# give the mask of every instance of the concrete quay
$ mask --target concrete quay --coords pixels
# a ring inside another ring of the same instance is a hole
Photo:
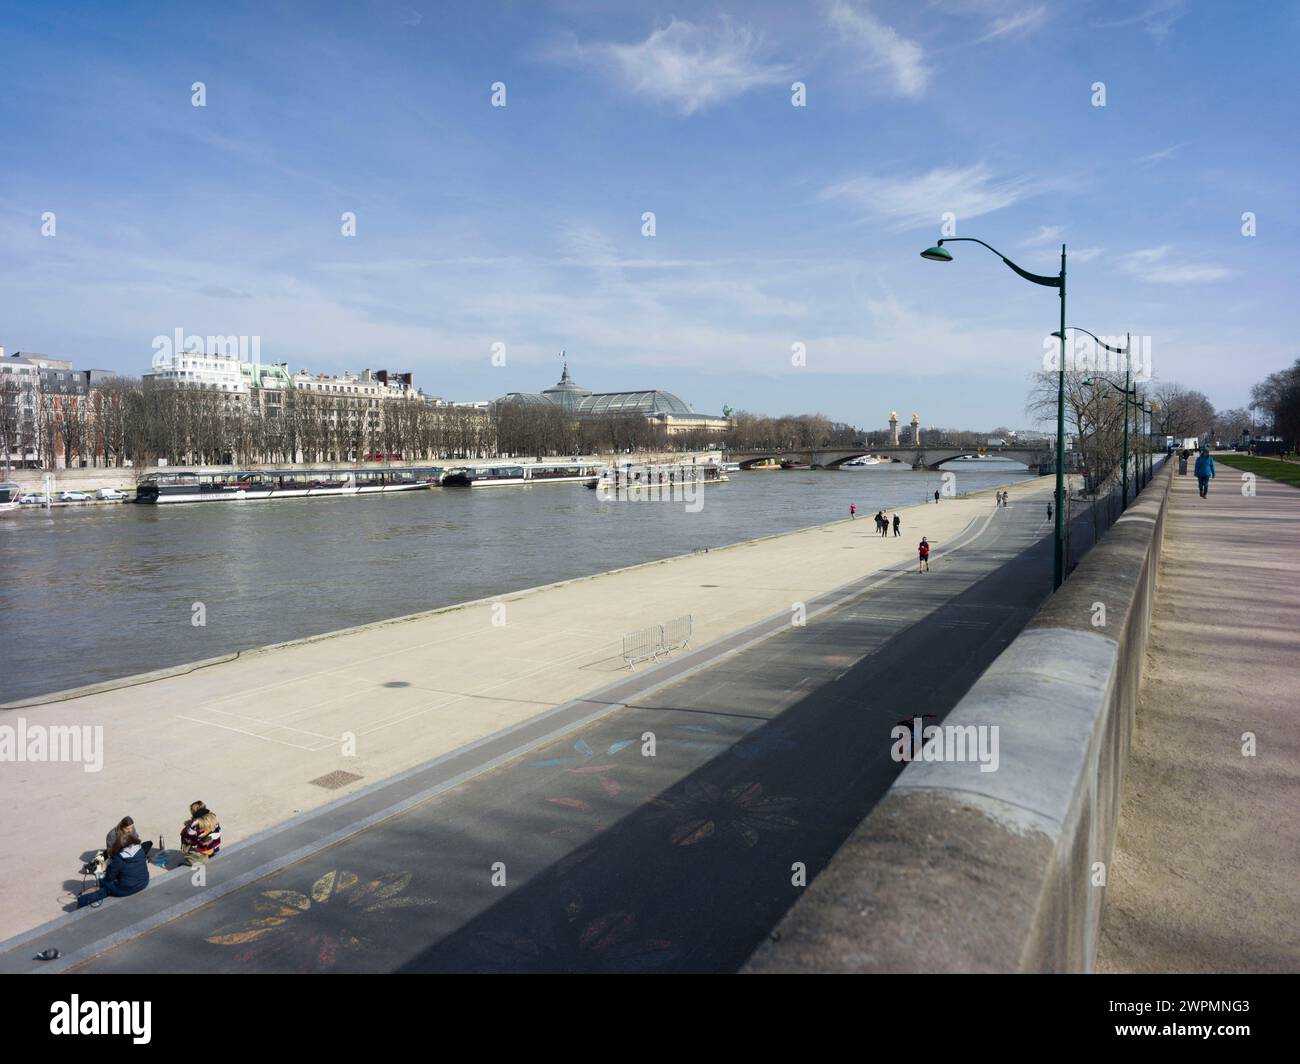
[[[1160,468],[1145,490],[948,715],[943,725],[999,736],[1000,760],[994,772],[970,759],[924,759],[911,762],[746,965],[747,972],[1087,972],[1094,968],[1111,853],[1116,831],[1161,549],[1172,468]]]
[[[696,619],[693,647],[734,636],[758,622],[791,615],[792,609],[882,568],[914,562],[916,540],[927,535],[941,564],[946,544],[994,509],[991,490],[901,511],[903,536],[881,539],[868,521],[845,521],[255,651],[0,707],[0,723],[103,727],[103,771],[85,772],[81,764],[5,763],[0,774],[0,799],[25,814],[0,828],[0,938],[56,917],[68,905],[80,854],[97,847],[109,826],[130,813],[146,837],[174,844],[189,801],[201,798],[220,815],[226,847],[383,780],[544,715],[576,698],[595,697],[629,675],[619,653],[622,633],[688,613]],[[1011,486],[1012,500],[1043,497],[1051,490],[1047,480]]]
[[[46,473],[52,477],[54,495],[65,490],[78,490],[92,493],[102,487],[134,492],[138,478],[146,474],[191,469],[200,469],[233,473],[247,469],[308,471],[346,468],[401,469],[415,467],[441,466],[445,468],[477,467],[535,461],[527,457],[509,458],[446,458],[384,462],[348,462],[211,464],[198,463],[167,466],[117,467],[78,467],[52,470],[15,468],[2,478],[22,485],[24,491],[44,491]],[[575,461],[599,463],[629,462],[640,463],[681,462],[721,460],[721,451],[698,451],[694,452],[648,452],[631,455],[613,454],[580,456]]]

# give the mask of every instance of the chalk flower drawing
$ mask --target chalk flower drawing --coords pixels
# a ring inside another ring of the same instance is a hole
[[[413,876],[410,872],[393,872],[365,881],[349,870],[331,870],[318,877],[307,894],[294,890],[270,890],[261,892],[253,906],[257,916],[243,923],[221,928],[205,940],[219,946],[250,947],[239,954],[240,959],[266,959],[270,956],[306,955],[316,967],[331,967],[347,952],[372,945],[357,928],[384,918],[393,911],[435,905],[434,899],[404,896]]]
[[[761,784],[754,782],[737,784],[724,791],[715,784],[688,780],[681,796],[655,799],[653,804],[659,807],[660,815],[674,821],[669,839],[675,846],[691,846],[721,834],[737,837],[749,847],[756,846],[761,830],[782,830],[797,826],[798,821],[785,813],[797,804],[797,799],[785,797],[764,797]]]
[[[483,932],[476,936],[475,948],[480,958],[480,970],[500,970],[516,972],[632,972],[654,969],[670,961],[679,951],[670,940],[639,935],[636,914],[624,911],[608,912],[593,919],[586,916],[581,898],[573,898],[566,904],[562,920],[548,913],[522,930]]]

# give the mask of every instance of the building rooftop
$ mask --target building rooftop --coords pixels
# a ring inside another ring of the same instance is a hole
[[[690,405],[673,393],[660,389],[649,389],[600,393],[594,393],[576,383],[570,376],[566,361],[560,380],[554,385],[538,393],[511,392],[498,401],[537,407],[560,407],[577,415],[614,415],[624,413],[633,413],[649,417],[659,416],[684,417],[710,417],[714,415],[698,415]]]

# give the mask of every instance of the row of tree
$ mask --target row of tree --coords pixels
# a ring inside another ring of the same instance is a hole
[[[1136,383],[1131,402],[1124,401],[1124,374],[1095,371],[1068,371],[1065,375],[1065,418],[1067,435],[1073,435],[1090,487],[1105,483],[1122,465],[1125,418],[1127,414],[1130,455],[1148,448],[1163,450],[1167,436],[1179,441],[1193,437],[1212,444],[1231,446],[1248,436],[1276,435],[1294,447],[1300,431],[1300,359],[1292,368],[1273,374],[1252,389],[1252,409],[1235,408],[1218,411],[1204,394],[1173,382],[1154,384]],[[1025,411],[1040,421],[1055,421],[1057,402],[1057,373],[1049,372],[1034,376]],[[1150,407],[1150,415],[1140,411]]]
[[[384,400],[324,394],[304,389],[264,390],[251,399],[204,389],[144,388],[140,381],[115,377],[85,397],[43,393],[39,386],[23,395],[9,377],[0,378],[0,451],[7,469],[11,460],[48,467],[152,465],[163,459],[170,464],[349,463],[377,454],[421,460],[514,456],[548,456],[673,448],[795,451],[821,447],[886,447],[892,442],[887,429],[866,430],[816,414],[774,417],[739,410],[724,434],[702,428],[667,436],[664,427],[635,412],[579,419],[549,404],[499,403],[488,409],[434,405],[418,400]],[[1300,434],[1300,362],[1272,375],[1252,389],[1252,409],[1216,410],[1204,394],[1173,383],[1136,385],[1138,400],[1156,407],[1149,426],[1156,439],[1194,437],[1230,443],[1250,435],[1275,434],[1293,445]],[[1102,478],[1120,463],[1125,409],[1130,413],[1131,451],[1139,450],[1137,420],[1121,398],[1123,375],[1071,370],[1066,375],[1066,422],[1092,480]],[[1056,373],[1037,375],[1025,409],[1043,422],[1056,420]],[[923,446],[978,446],[989,433],[928,427],[923,433]]]

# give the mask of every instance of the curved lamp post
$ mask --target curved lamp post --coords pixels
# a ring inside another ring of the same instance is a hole
[[[1153,400],[1142,407],[1142,411],[1147,415],[1147,424],[1146,428],[1147,444],[1146,448],[1147,456],[1147,482],[1149,483],[1152,473],[1152,463],[1150,443],[1151,434],[1153,427],[1153,416],[1160,408],[1159,403]]]
[[[1125,355],[1126,376],[1124,388],[1120,389],[1110,381],[1102,381],[1122,393],[1125,398],[1123,438],[1122,493],[1121,512],[1127,508],[1128,496],[1129,438],[1129,406],[1136,391],[1136,387],[1130,388],[1130,362],[1128,355],[1131,345],[1131,333],[1126,335],[1126,344],[1123,350],[1108,345],[1095,334],[1080,327],[1066,327],[1090,336],[1101,347],[1112,353]],[[1086,386],[1093,387],[1095,380],[1091,378],[1081,381]]]
[[[1061,346],[1058,370],[1058,399],[1056,457],[1054,552],[1054,590],[1060,587],[1064,578],[1064,394],[1066,275],[1066,246],[1062,244],[1060,273],[1056,277],[1035,274],[1021,268],[990,245],[976,238],[946,238],[938,241],[937,245],[920,253],[922,257],[932,261],[952,262],[952,254],[943,247],[945,243],[962,241],[980,244],[998,256],[1008,268],[1023,278],[1035,284],[1059,289],[1060,307],[1060,332]]]

